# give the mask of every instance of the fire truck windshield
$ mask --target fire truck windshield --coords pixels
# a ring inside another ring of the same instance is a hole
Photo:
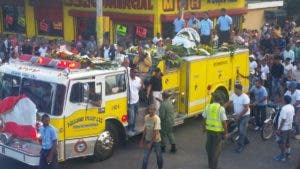
[[[12,96],[25,95],[31,99],[35,104],[39,112],[46,113],[53,115],[59,115],[63,112],[63,107],[65,91],[66,89],[64,85],[53,83],[36,80],[27,78],[21,78],[17,76],[6,74],[0,74],[0,96],[1,100],[7,97]]]

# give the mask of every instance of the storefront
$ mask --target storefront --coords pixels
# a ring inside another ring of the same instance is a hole
[[[1,21],[0,26],[1,24],[1,28],[0,30],[3,32],[26,34],[26,29],[25,10],[25,5],[24,1],[13,0],[10,0],[6,1],[1,1],[0,3],[1,7],[0,12],[1,10]]]
[[[110,38],[111,41],[116,41],[119,39],[124,39],[132,42],[137,40],[151,38],[159,32],[165,37],[171,37],[173,33],[173,26],[172,22],[177,15],[180,9],[184,9],[185,15],[185,19],[189,19],[191,12],[195,13],[196,17],[200,18],[205,11],[209,11],[210,17],[215,20],[220,14],[219,10],[224,7],[233,18],[235,26],[241,27],[242,23],[242,16],[248,11],[245,8],[245,0],[210,0],[206,1],[196,0],[103,0],[104,15],[110,17],[104,21],[104,32],[106,32],[106,38]],[[98,27],[96,23],[96,0],[51,0],[51,2],[46,0],[9,0],[4,3],[0,1],[1,7],[0,32],[9,33],[23,33],[30,37],[35,36],[44,36],[48,38],[63,38],[67,41],[74,41],[79,34],[85,39],[96,34]],[[11,21],[10,17],[12,14],[14,19]],[[13,10],[9,8],[17,8],[17,10]],[[14,11],[13,15],[10,11]]]
[[[37,35],[42,36],[46,36],[59,38],[63,38],[64,33],[63,26],[63,5],[60,0],[51,0],[51,3],[49,3],[49,0],[39,0],[38,4],[34,4],[34,9],[36,24]]]
[[[184,9],[184,16],[187,21],[190,17],[191,13],[194,13],[196,17],[200,19],[205,11],[209,11],[210,17],[215,21],[220,15],[220,9],[225,7],[228,11],[228,14],[232,16],[233,20],[234,26],[238,27],[242,27],[242,16],[247,13],[247,9],[245,9],[245,0],[215,0],[211,1],[191,0],[121,0],[119,1],[103,0],[104,14],[111,18],[113,27],[113,38],[116,40],[123,36],[126,39],[144,39],[151,38],[159,32],[165,37],[173,37],[173,21],[177,16],[178,12],[182,9]],[[116,29],[121,26],[127,30],[125,34]],[[123,19],[121,16],[129,16]]]

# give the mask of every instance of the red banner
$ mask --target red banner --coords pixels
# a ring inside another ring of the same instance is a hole
[[[39,25],[40,30],[47,32],[49,31],[49,26],[46,22],[42,21],[41,21]]]
[[[12,25],[14,21],[14,18],[12,16],[8,15],[7,15],[5,19],[5,20],[7,24]]]
[[[142,38],[146,38],[147,32],[147,28],[145,28],[140,26],[136,26],[136,35],[142,37]]]

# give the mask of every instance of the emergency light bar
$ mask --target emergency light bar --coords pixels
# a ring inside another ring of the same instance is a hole
[[[24,61],[29,61],[34,64],[39,64],[37,65],[53,67],[60,69],[64,69],[66,68],[73,69],[80,69],[81,66],[80,63],[74,61],[66,60],[62,60],[54,59],[46,57],[37,57],[37,56],[22,54],[24,55],[20,55],[19,60]]]

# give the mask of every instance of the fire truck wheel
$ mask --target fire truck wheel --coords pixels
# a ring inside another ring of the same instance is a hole
[[[118,140],[118,131],[115,125],[108,123],[106,129],[99,137],[95,145],[93,160],[94,158],[94,161],[102,161],[112,156],[115,148],[116,148]]]

